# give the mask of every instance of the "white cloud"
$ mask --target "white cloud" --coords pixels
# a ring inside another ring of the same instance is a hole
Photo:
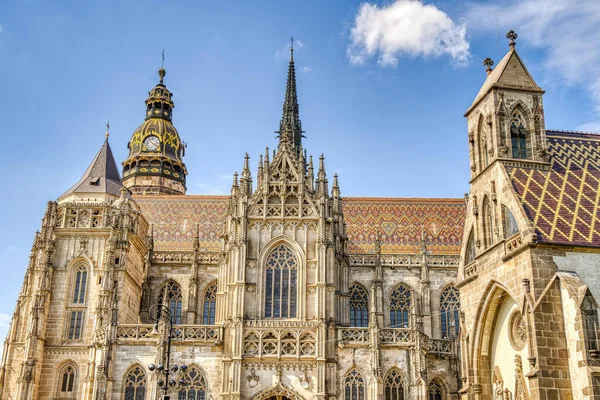
[[[380,65],[387,66],[396,66],[400,57],[433,57],[448,56],[455,65],[463,65],[467,63],[470,55],[469,50],[469,43],[466,37],[466,27],[463,23],[457,24],[444,12],[433,5],[425,4],[417,0],[397,0],[388,5],[380,6],[366,2],[361,4],[350,33],[351,42],[347,50],[347,54],[352,64],[363,64],[369,59],[376,56]]]
[[[3,28],[1,24],[0,25],[0,33],[4,32],[3,31]]]
[[[10,325],[11,319],[12,318],[11,315],[7,314],[0,313],[0,327],[7,327]],[[3,338],[0,338],[0,340],[1,342]]]
[[[597,29],[600,24],[600,8],[596,0],[506,0],[487,4],[471,4],[467,13],[469,29],[473,31],[496,31],[496,20],[502,25],[510,24],[509,28],[515,29],[519,35],[517,42],[522,41],[545,51],[541,64],[547,76],[547,82],[564,86],[579,86],[587,90],[595,104],[596,112],[600,111],[600,36]],[[600,128],[600,120],[594,120],[582,125],[579,129]]]
[[[304,73],[308,73],[312,71],[312,68],[307,66],[304,66],[302,69]]]

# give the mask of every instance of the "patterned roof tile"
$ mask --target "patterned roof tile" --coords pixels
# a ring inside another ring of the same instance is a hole
[[[528,217],[533,222],[539,242],[600,247],[600,220],[598,216],[600,209],[600,136],[586,133],[571,133],[559,131],[546,131],[551,168],[547,171],[521,167],[508,167],[507,171]]]

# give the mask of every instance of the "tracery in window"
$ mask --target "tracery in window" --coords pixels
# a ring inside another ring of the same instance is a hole
[[[598,311],[594,300],[591,294],[588,292],[585,296],[581,306],[581,310],[583,319],[588,351],[592,351],[595,352],[600,351],[600,344],[598,341],[598,337],[600,333],[598,333],[599,325]]]
[[[215,323],[216,294],[217,286],[216,281],[208,286],[205,292],[203,306],[203,324],[207,325],[211,325]]]
[[[512,154],[513,158],[522,159],[527,159],[527,132],[525,128],[524,119],[522,115],[519,111],[514,111],[511,120],[511,125],[510,129],[511,133],[511,138]]]
[[[353,284],[350,288],[349,292],[350,296],[350,326],[355,327],[368,327],[368,305],[369,305],[367,292],[363,286],[359,284]]]
[[[176,282],[172,281],[168,281],[161,290],[159,294],[159,303],[164,305],[169,308],[169,310],[171,313],[171,322],[174,324],[181,324],[182,318],[182,294],[180,286]]]
[[[60,399],[75,399],[76,395],[76,368],[72,365],[66,365],[61,371],[59,375],[59,386],[58,390]]]
[[[75,278],[75,283],[73,295],[73,304],[84,304],[85,300],[87,281],[87,268],[84,266],[80,266],[77,270]]]
[[[85,265],[81,265],[73,270],[71,303],[67,305],[66,315],[68,316],[67,327],[67,339],[73,340],[77,340],[81,339],[83,333],[85,310],[88,273],[88,269]]]
[[[397,368],[392,368],[388,373],[385,379],[385,400],[404,400],[404,389],[402,376],[400,372]]]
[[[450,338],[451,330],[451,324],[454,324],[454,334],[455,336],[458,332],[460,322],[459,319],[460,303],[459,290],[455,287],[451,286],[442,291],[440,298],[441,334],[444,339]]]
[[[406,286],[401,284],[391,293],[390,302],[390,327],[395,328],[407,328],[409,324],[409,313],[411,305],[411,294],[410,289]]]
[[[503,213],[503,218],[505,234],[505,238],[508,238],[518,233],[519,231],[518,225],[516,220],[510,209],[503,205],[502,207]]]
[[[344,382],[344,400],[365,400],[365,387],[364,380],[362,376],[358,370],[353,369],[347,373]]]
[[[467,265],[474,261],[476,256],[475,249],[475,243],[474,234],[473,230],[472,230],[469,235],[467,242],[467,245],[465,253],[465,265]]]
[[[146,382],[146,377],[144,372],[142,368],[138,366],[133,367],[135,368],[130,369],[128,373],[126,374],[124,400],[145,400]]]
[[[485,242],[486,246],[491,246],[494,241],[494,225],[493,212],[491,204],[488,197],[486,196],[483,203],[483,217],[485,237]]]
[[[183,376],[180,383],[180,388],[178,392],[178,400],[206,400],[207,385],[205,377],[199,369],[195,367],[190,367]]]
[[[297,258],[293,251],[284,244],[280,244],[269,254],[266,260],[265,293],[265,318],[296,318],[297,312],[297,285],[298,263]]]
[[[443,392],[441,384],[435,380],[433,380],[429,383],[428,388],[428,396],[429,400],[442,400],[443,398]]]

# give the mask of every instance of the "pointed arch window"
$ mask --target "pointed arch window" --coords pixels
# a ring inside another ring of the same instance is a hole
[[[367,292],[363,286],[359,284],[353,284],[350,288],[350,326],[355,327],[368,327],[368,307],[369,303],[368,296]]]
[[[344,400],[365,400],[365,386],[364,379],[358,370],[354,369],[348,372],[344,380]]]
[[[281,243],[269,254],[266,260],[265,293],[265,318],[296,318],[297,312],[297,285],[298,263],[297,257],[289,247]]]
[[[488,197],[486,196],[483,203],[483,218],[485,237],[485,242],[486,246],[491,246],[494,241],[494,225],[493,210],[491,204]]]
[[[429,400],[442,400],[443,398],[443,390],[441,385],[438,381],[434,380],[433,380],[429,383],[428,388],[428,396]]]
[[[467,240],[467,245],[465,253],[465,265],[467,265],[474,261],[476,256],[475,249],[475,244],[474,233],[472,229]]]
[[[182,324],[182,294],[180,286],[176,282],[172,281],[168,281],[161,290],[159,294],[159,303],[164,305],[169,308],[169,310],[171,313],[171,320],[172,324]]]
[[[513,113],[511,120],[511,128],[510,126],[511,138],[512,154],[513,158],[520,159],[527,159],[527,132],[525,128],[523,116],[520,112],[517,111]]]
[[[71,301],[67,309],[68,322],[67,329],[67,338],[71,340],[81,340],[84,323],[84,319],[86,302],[86,297],[88,274],[88,270],[86,265],[80,265],[74,269],[72,277],[72,286]]]
[[[390,326],[393,328],[407,328],[409,325],[409,313],[411,305],[411,291],[406,285],[400,285],[391,293],[390,302]]]
[[[178,392],[178,400],[206,400],[207,388],[207,382],[202,372],[197,367],[190,367],[185,373],[181,379],[180,384],[180,388]]]
[[[60,372],[59,377],[58,398],[63,399],[76,399],[76,370],[74,366],[69,364],[64,367]]]
[[[385,380],[385,400],[404,400],[404,389],[402,376],[397,368],[392,368],[388,373]]]
[[[581,305],[581,309],[584,325],[585,335],[587,343],[587,348],[589,352],[600,352],[600,344],[598,340],[600,334],[598,331],[600,327],[599,324],[598,312],[595,301],[590,292],[587,292]]]
[[[516,220],[509,208],[503,205],[502,207],[503,213],[503,220],[504,224],[505,238],[508,238],[518,233],[519,232],[519,228]]]
[[[208,286],[206,290],[204,295],[203,310],[203,324],[208,325],[213,325],[215,322],[216,298],[217,284],[214,282]]]
[[[146,376],[142,368],[137,366],[131,369],[130,369],[126,376],[125,383],[125,387],[124,400],[144,400],[146,391]]]
[[[451,337],[451,325],[454,324],[454,335],[457,334],[460,324],[459,318],[460,304],[459,290],[455,287],[451,286],[442,291],[440,298],[440,304],[441,326],[442,338],[446,339]]]

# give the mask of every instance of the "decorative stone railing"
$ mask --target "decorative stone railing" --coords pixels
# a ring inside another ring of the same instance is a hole
[[[152,258],[152,264],[191,264],[194,260],[194,252],[166,252],[158,251],[153,253]],[[198,253],[198,262],[201,264],[218,264],[219,258],[219,252],[208,252],[204,251]]]
[[[440,355],[449,355],[453,354],[453,345],[454,341],[445,339],[433,339],[429,338],[429,353]]]
[[[212,345],[220,345],[222,342],[222,327],[213,325],[173,325],[172,340],[174,342],[204,343]],[[154,325],[146,324],[144,325],[118,325],[116,329],[116,338],[118,342],[127,343],[131,342],[133,343],[141,341],[156,339],[156,332],[154,332]],[[95,337],[98,339],[98,335]]]
[[[370,335],[369,328],[350,327],[348,328],[342,328],[338,329],[338,342],[340,343],[354,345],[369,345]]]
[[[387,344],[399,345],[402,344],[410,344],[414,343],[414,331],[410,329],[402,328],[385,328],[380,330],[380,342],[382,345]]]
[[[381,265],[392,267],[407,267],[423,265],[424,257],[422,254],[382,254],[380,257]],[[445,266],[458,267],[460,260],[460,255],[437,255],[425,254],[425,262],[431,266]],[[377,256],[374,254],[349,254],[349,260],[350,266],[375,266]]]
[[[276,357],[277,359],[289,357],[292,358],[314,358],[316,355],[316,350],[317,334],[316,329],[296,328],[284,328],[280,329],[268,328],[245,328],[243,342],[243,354],[244,358],[261,358]]]

